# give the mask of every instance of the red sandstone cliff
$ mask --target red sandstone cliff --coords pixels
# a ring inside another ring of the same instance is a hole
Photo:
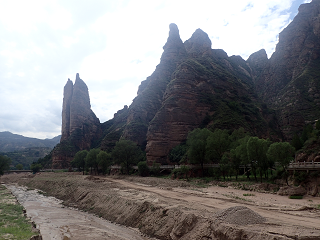
[[[62,128],[61,130],[62,134],[60,144],[57,145],[53,151],[52,156],[53,161],[52,163],[55,168],[59,168],[69,166],[69,162],[72,160],[75,153],[80,150],[86,149],[90,149],[95,141],[101,137],[101,127],[100,122],[91,109],[89,94],[87,86],[77,73],[74,86],[69,78],[64,88],[64,93],[62,115]]]
[[[247,61],[253,72],[256,91],[261,98],[272,108],[277,110],[282,132],[290,139],[295,132],[299,132],[306,123],[313,122],[320,118],[320,73],[319,69],[320,59],[320,0],[314,0],[310,3],[299,6],[299,13],[294,19],[279,35],[279,42],[274,53],[268,61],[263,50],[251,55]]]

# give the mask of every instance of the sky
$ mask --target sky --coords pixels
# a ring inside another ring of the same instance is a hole
[[[125,105],[129,106],[136,95],[140,83],[152,74],[160,60],[164,45],[168,37],[170,23],[177,23],[182,41],[188,40],[194,31],[199,28],[206,32],[211,40],[213,49],[223,49],[229,56],[239,55],[246,60],[252,53],[265,48],[270,59],[278,41],[278,35],[292,20],[297,13],[300,4],[311,2],[311,0],[200,0],[195,1],[177,0],[49,0],[0,0],[0,132],[5,131],[39,139],[52,138],[61,134],[61,117],[64,86],[69,78],[74,82],[77,72],[88,86],[92,109],[101,122],[111,119],[115,113]]]

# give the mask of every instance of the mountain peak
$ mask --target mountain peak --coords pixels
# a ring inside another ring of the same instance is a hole
[[[170,32],[169,30],[169,35],[166,43],[163,48],[165,50],[164,51],[161,57],[161,61],[166,60],[171,60],[175,61],[177,57],[182,57],[186,55],[186,51],[182,41],[179,34],[179,30],[176,24],[172,23],[169,26]]]
[[[206,54],[211,54],[211,41],[207,33],[206,33],[202,30],[199,27],[193,34],[190,39],[185,42],[184,44],[186,49],[188,53],[195,57],[200,56],[202,56]]]

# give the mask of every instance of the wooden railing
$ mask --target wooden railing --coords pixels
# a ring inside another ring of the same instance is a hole
[[[320,162],[293,162],[295,163],[290,163],[288,167],[288,169],[292,170],[297,169],[320,169]]]

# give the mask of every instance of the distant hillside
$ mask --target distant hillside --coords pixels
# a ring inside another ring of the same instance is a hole
[[[9,152],[0,152],[0,155],[4,155],[10,158],[11,160],[11,168],[14,170],[17,164],[21,164],[23,165],[23,169],[30,169],[31,164],[39,160],[39,158],[43,158],[51,152],[52,148],[44,147],[35,147],[31,148],[27,148],[19,151]]]
[[[30,148],[48,148],[53,149],[60,141],[61,136],[60,135],[51,139],[44,139],[44,140],[33,138],[25,137],[21,135],[11,133],[11,132],[6,131],[4,132],[0,132],[0,152],[8,152],[23,151]]]

